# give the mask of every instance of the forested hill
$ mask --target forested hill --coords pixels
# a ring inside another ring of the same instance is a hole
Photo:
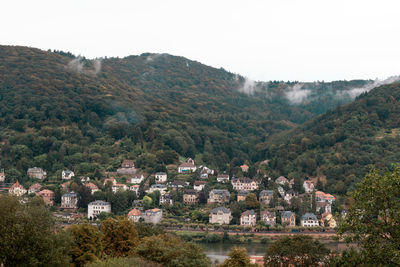
[[[51,176],[64,168],[72,168],[79,174],[90,174],[99,169],[114,170],[125,157],[136,159],[140,168],[164,169],[165,164],[176,162],[178,155],[194,157],[201,162],[223,169],[229,164],[236,165],[248,160],[255,162],[263,159],[264,155],[254,148],[272,134],[289,129],[340,103],[351,102],[351,97],[326,97],[334,93],[341,96],[346,95],[346,90],[364,86],[372,81],[359,81],[303,84],[278,82],[256,83],[221,69],[217,69],[180,57],[163,54],[145,54],[123,58],[111,58],[99,60],[89,60],[59,51],[52,52],[26,47],[0,46],[0,113],[1,165],[8,170],[8,177],[21,178],[28,167],[36,166],[45,168]],[[298,91],[305,97],[296,98]]]
[[[330,192],[343,193],[351,189],[355,182],[362,178],[370,165],[381,168],[391,168],[392,164],[400,162],[400,83],[396,83],[381,86],[359,96],[355,102],[338,108],[314,119],[284,134],[271,138],[262,150],[266,157],[271,159],[270,166],[277,173],[287,174],[292,177],[299,176],[303,177],[321,175],[326,175]]]

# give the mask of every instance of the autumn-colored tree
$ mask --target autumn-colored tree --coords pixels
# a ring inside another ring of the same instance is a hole
[[[259,207],[259,203],[256,195],[257,194],[251,193],[248,195],[247,195],[245,199],[246,207],[250,209],[257,209]]]
[[[135,253],[143,258],[168,266],[178,266],[187,267],[196,266],[201,267],[210,266],[211,262],[200,247],[192,243],[186,242],[179,238],[169,234],[160,234],[162,235],[144,237],[136,248]]]
[[[101,254],[101,234],[100,230],[96,227],[88,224],[84,224],[80,225],[75,224],[70,227],[68,231],[71,235],[73,239],[73,243],[71,251],[73,266],[84,266],[85,264],[93,262],[99,258]]]
[[[329,261],[329,255],[330,251],[323,244],[309,236],[301,235],[297,235],[292,237],[288,236],[276,241],[269,246],[264,256],[264,267],[285,266],[302,266],[306,267],[313,266],[320,266],[320,264],[327,264]]]
[[[115,257],[122,257],[132,255],[134,252],[134,250],[138,243],[138,234],[136,230],[132,221],[125,217],[118,217],[115,219],[110,217],[103,221],[101,225],[102,236],[102,240],[103,254]]]
[[[234,246],[231,250],[228,255],[230,257],[224,261],[221,265],[218,266],[223,267],[252,267],[252,266],[256,267],[257,265],[251,263],[249,257],[245,248],[238,247]]]

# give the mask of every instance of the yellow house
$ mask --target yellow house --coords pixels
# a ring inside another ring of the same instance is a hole
[[[337,225],[336,221],[331,213],[323,213],[321,219],[321,224],[322,226],[331,228],[335,228]],[[326,221],[326,226],[325,224]]]

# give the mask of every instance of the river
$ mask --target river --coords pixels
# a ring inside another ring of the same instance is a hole
[[[217,260],[220,264],[228,257],[227,255],[231,249],[235,246],[243,247],[247,249],[248,255],[255,256],[263,256],[268,246],[268,244],[253,243],[247,244],[218,243],[198,243],[204,250],[207,256],[214,262]],[[325,246],[331,250],[338,251],[342,251],[348,248],[347,244],[343,242],[339,242],[331,240],[320,240],[321,243],[325,244]]]

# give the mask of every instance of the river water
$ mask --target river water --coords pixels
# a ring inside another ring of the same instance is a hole
[[[218,243],[198,243],[204,250],[206,254],[213,262],[217,261],[221,263],[229,257],[227,255],[231,249],[235,246],[242,247],[246,248],[248,255],[255,256],[263,256],[268,246],[268,244],[253,243],[247,244]],[[325,244],[325,246],[331,250],[338,251],[342,251],[348,248],[347,244],[343,242],[338,242],[331,240],[320,240],[321,243]]]

